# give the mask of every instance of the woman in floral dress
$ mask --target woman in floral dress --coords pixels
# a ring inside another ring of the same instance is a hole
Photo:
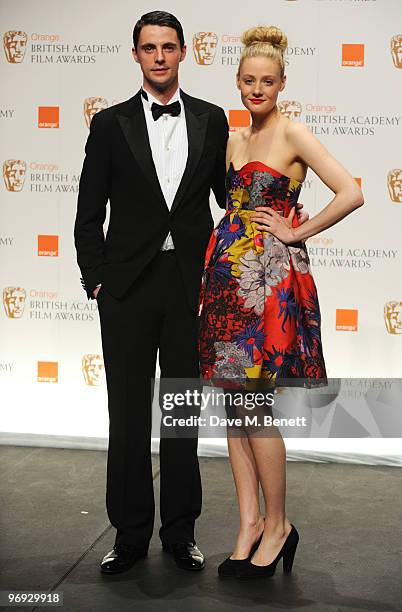
[[[293,385],[308,387],[326,384],[326,372],[321,340],[320,313],[316,287],[310,269],[305,240],[336,223],[364,203],[361,190],[347,170],[337,162],[304,124],[292,122],[278,111],[277,96],[285,88],[284,55],[287,44],[286,36],[277,27],[253,27],[242,35],[244,45],[237,75],[237,82],[243,104],[251,113],[252,125],[232,135],[227,148],[227,212],[213,232],[207,249],[199,305],[199,344],[201,373],[204,383],[244,392]],[[219,567],[219,575],[245,579],[272,575],[279,560],[283,557],[285,571],[290,571],[299,537],[296,529],[287,519],[285,509],[286,454],[281,434],[255,436],[250,428],[244,427],[242,436],[228,436],[229,453],[240,509],[240,528],[233,553]],[[334,193],[333,199],[316,215],[300,226],[295,215],[296,205],[308,167],[312,168]],[[265,521],[259,507],[259,485],[265,498]]]

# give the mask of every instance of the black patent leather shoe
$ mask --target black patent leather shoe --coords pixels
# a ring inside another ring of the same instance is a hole
[[[140,549],[122,544],[116,544],[110,552],[105,555],[100,563],[101,572],[107,574],[117,574],[128,570],[140,559],[146,556],[149,550],[145,549]]]
[[[182,569],[193,571],[197,571],[203,569],[205,565],[205,560],[204,556],[197,546],[195,542],[192,541],[188,542],[182,542],[171,544],[161,544],[164,551],[169,553],[173,556],[177,566]]]

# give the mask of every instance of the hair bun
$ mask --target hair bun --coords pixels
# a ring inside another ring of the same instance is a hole
[[[249,29],[244,32],[241,39],[242,43],[247,47],[252,46],[250,45],[261,43],[269,44],[282,50],[282,52],[287,48],[288,44],[287,38],[280,28],[273,26],[258,26]]]

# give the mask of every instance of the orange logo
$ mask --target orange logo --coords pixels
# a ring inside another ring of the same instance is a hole
[[[212,32],[198,32],[193,35],[193,50],[196,61],[199,65],[211,65],[213,62],[215,57],[218,39],[216,33]]]
[[[398,203],[402,203],[402,169],[393,169],[388,172],[387,178],[387,182],[389,194],[391,201]]]
[[[251,119],[250,113],[247,109],[241,110],[232,109],[228,111],[228,118],[229,128],[231,132],[236,131],[243,127],[249,127]]]
[[[358,327],[358,310],[344,309],[336,309],[336,330],[341,331],[357,331]]]
[[[18,192],[22,190],[24,183],[26,172],[26,165],[25,161],[21,160],[13,159],[9,159],[4,161],[3,166],[3,176],[6,187],[8,191],[14,192]]]
[[[4,33],[3,38],[3,45],[7,61],[10,63],[20,63],[23,61],[25,54],[27,42],[27,34],[22,31],[15,31],[11,30]]]
[[[84,100],[84,107],[83,109],[85,121],[88,128],[89,128],[93,117],[96,113],[108,107],[108,103],[106,99],[102,97],[89,97]]]
[[[58,362],[50,362],[38,361],[37,366],[37,381],[40,382],[54,382],[52,383],[58,382]]]
[[[342,44],[342,66],[357,67],[364,67],[364,44]]]
[[[391,38],[391,53],[394,65],[397,68],[402,68],[402,35],[396,35]]]
[[[38,107],[38,128],[59,128],[59,106],[53,107]]]
[[[50,257],[58,256],[58,235],[38,235],[38,256],[52,256]]]
[[[402,334],[402,302],[392,301],[388,301],[384,306],[384,315],[385,323],[387,331],[391,334]]]
[[[26,298],[26,292],[24,288],[20,287],[14,287],[10,286],[3,289],[3,303],[5,310],[7,318],[21,318],[24,311],[25,304]]]

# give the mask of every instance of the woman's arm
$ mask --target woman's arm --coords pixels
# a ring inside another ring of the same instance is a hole
[[[286,137],[296,156],[307,164],[335,194],[334,198],[316,215],[298,227],[289,227],[288,221],[271,209],[265,209],[270,219],[269,225],[258,228],[268,230],[282,241],[288,244],[306,239],[330,227],[342,219],[364,203],[363,194],[357,183],[347,170],[335,159],[304,124],[291,123],[287,130]],[[254,215],[253,221],[262,222],[262,218],[258,218],[261,213]]]

